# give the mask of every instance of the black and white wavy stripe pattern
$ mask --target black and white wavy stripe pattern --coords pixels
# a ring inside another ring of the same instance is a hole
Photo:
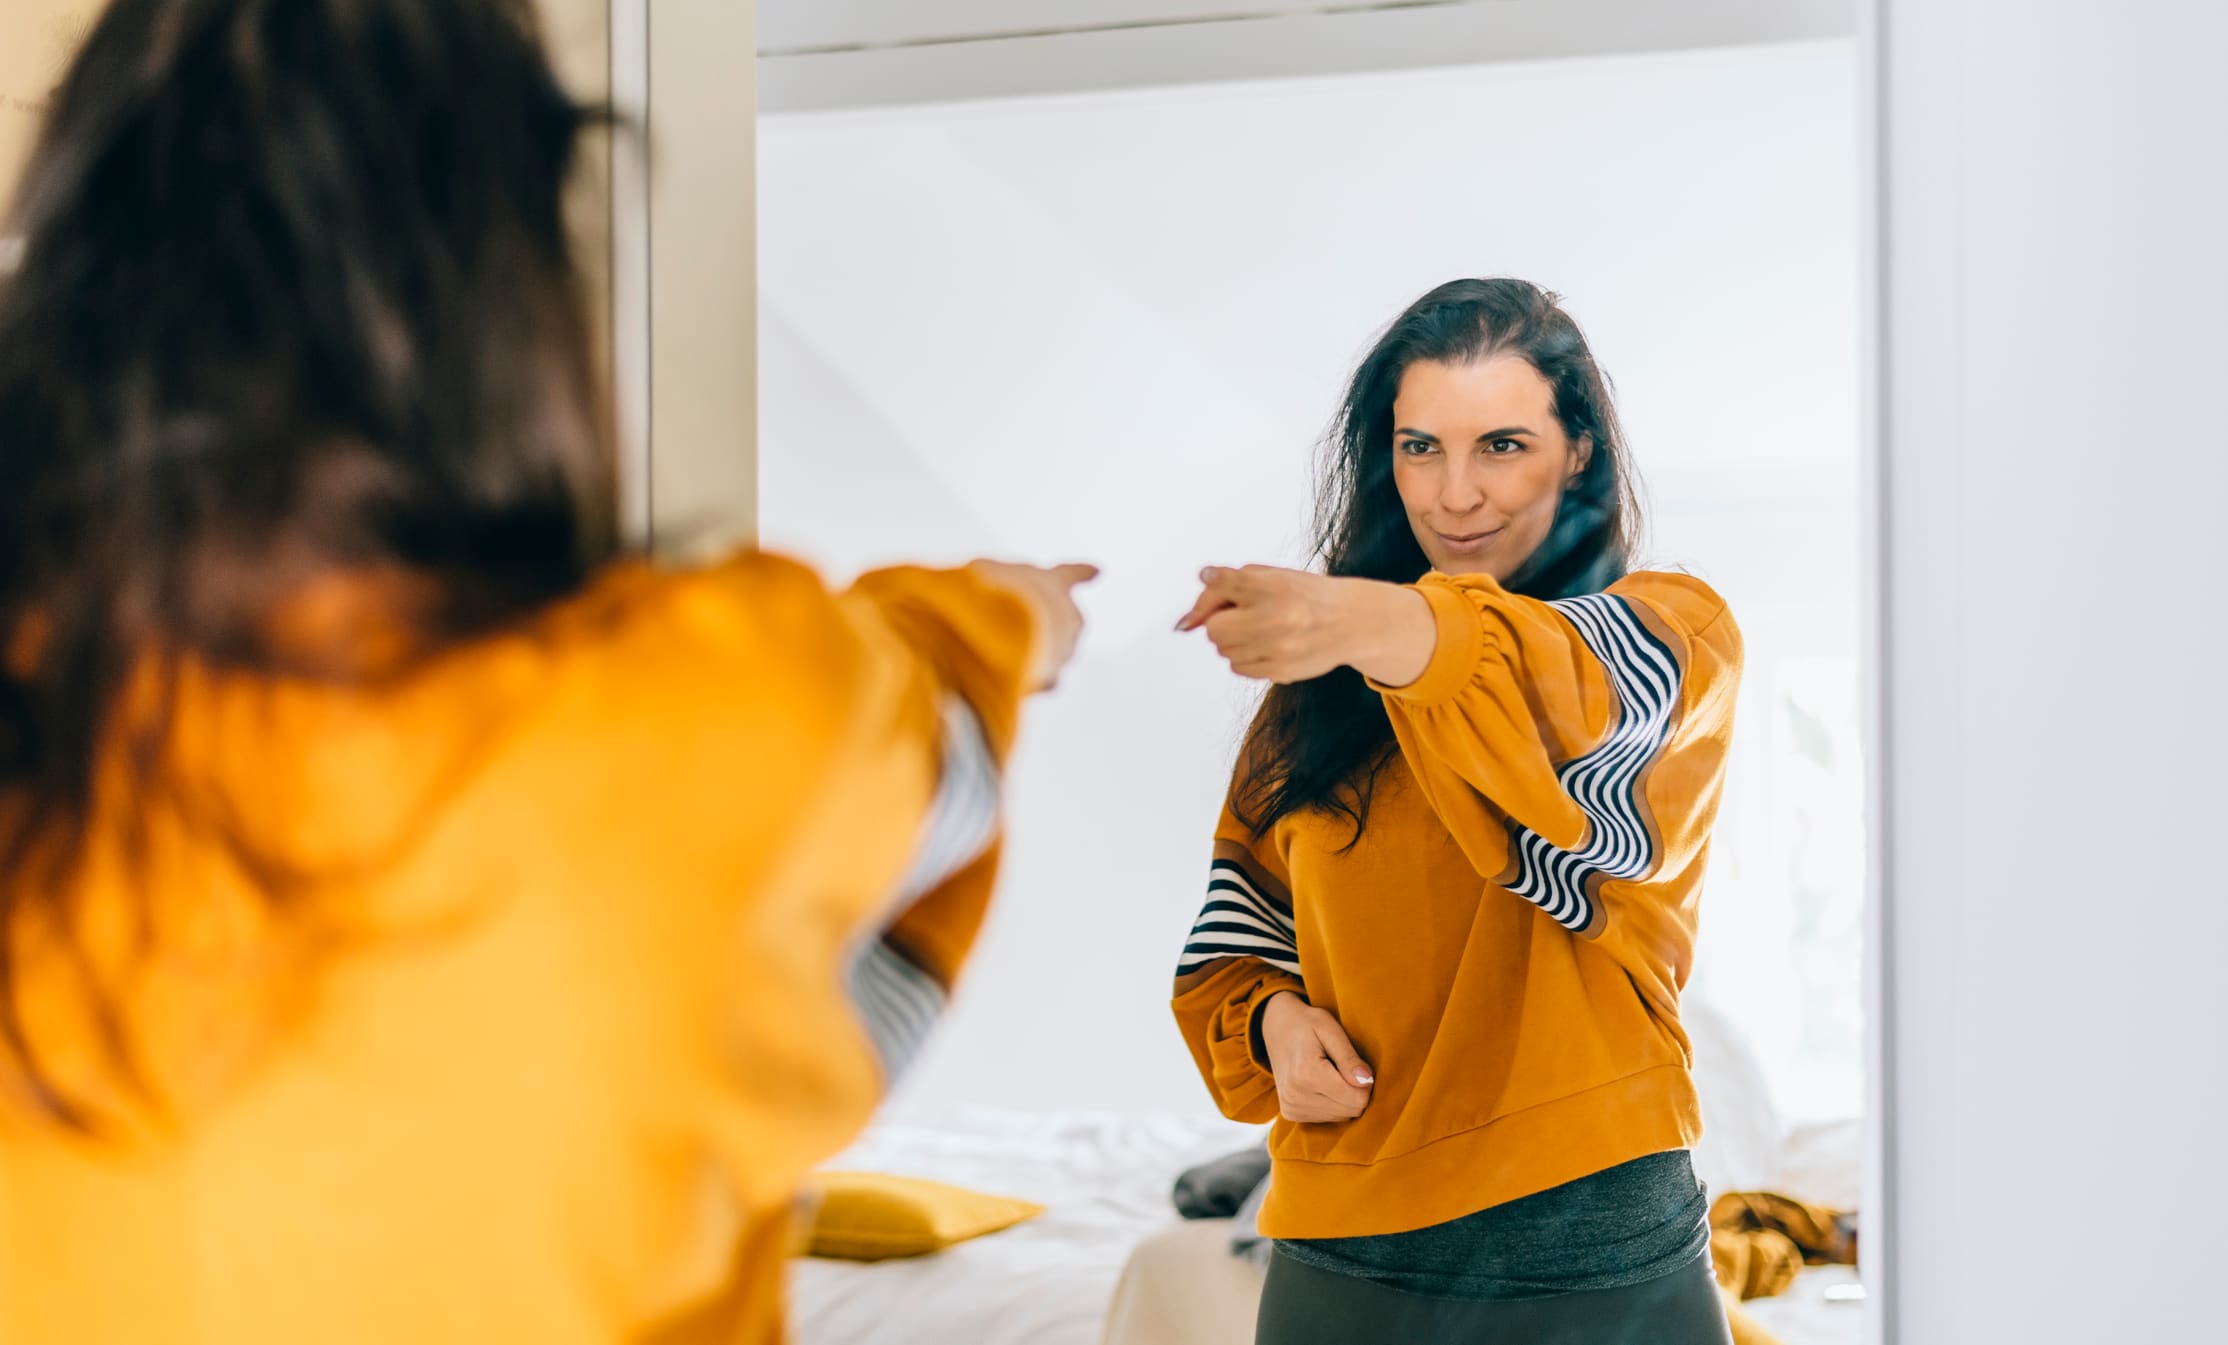
[[[899,887],[896,902],[899,910],[926,895],[983,854],[997,833],[1000,785],[997,764],[975,712],[956,694],[943,700],[942,762],[939,787],[923,826],[922,838],[913,861]]]
[[[1217,960],[1235,956],[1255,957],[1296,977],[1301,975],[1292,912],[1282,901],[1268,894],[1234,861],[1217,858],[1211,866],[1207,898],[1180,957],[1176,976],[1182,978]]]
[[[946,989],[933,977],[878,937],[851,966],[848,989],[860,1012],[888,1078],[895,1080],[916,1058],[942,1014],[948,997]]]
[[[1616,720],[1604,742],[1560,768],[1558,779],[1589,820],[1588,834],[1577,851],[1560,850],[1527,828],[1515,828],[1516,877],[1506,889],[1538,905],[1551,918],[1573,931],[1591,928],[1596,911],[1586,888],[1593,875],[1626,880],[1646,877],[1656,864],[1655,844],[1642,813],[1638,787],[1641,774],[1666,744],[1680,695],[1681,673],[1670,650],[1643,625],[1624,599],[1602,593],[1553,603],[1571,622],[1606,670],[1617,704]]]
[[[914,859],[898,886],[890,918],[895,918],[981,856],[997,835],[1000,785],[997,764],[975,712],[958,696],[947,696],[943,704],[942,762],[937,794],[932,800]],[[948,991],[935,977],[889,945],[878,928],[853,959],[847,979],[848,989],[880,1057],[886,1077],[895,1080],[912,1061],[943,1011]]]

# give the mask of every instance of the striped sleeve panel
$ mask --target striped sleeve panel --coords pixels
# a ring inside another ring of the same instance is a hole
[[[1540,907],[1548,916],[1572,931],[1588,934],[1600,927],[1595,895],[1602,880],[1641,880],[1656,870],[1659,847],[1639,789],[1643,776],[1667,746],[1679,705],[1682,673],[1670,649],[1648,629],[1625,599],[1604,593],[1555,603],[1605,669],[1617,704],[1615,722],[1601,744],[1559,768],[1560,781],[1588,818],[1587,834],[1576,850],[1559,849],[1527,828],[1513,829],[1514,870],[1506,889]]]
[[[977,716],[960,697],[950,695],[944,702],[940,781],[914,859],[897,890],[888,918],[890,922],[981,857],[995,839],[998,825],[1000,786],[997,764]],[[946,1006],[949,987],[876,930],[853,958],[847,974],[848,991],[872,1039],[887,1078],[895,1080],[916,1057]]]
[[[1226,958],[1253,957],[1297,978],[1301,975],[1292,905],[1284,886],[1262,872],[1242,845],[1222,839],[1216,843],[1204,903],[1179,959],[1176,976],[1180,983]]]
[[[877,936],[854,960],[849,975],[849,992],[866,1025],[887,1079],[895,1081],[915,1061],[942,1014],[948,998],[948,989],[927,971],[914,963],[886,939]]]

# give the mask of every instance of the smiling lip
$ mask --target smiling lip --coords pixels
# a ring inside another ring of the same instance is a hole
[[[1499,529],[1464,535],[1453,535],[1440,532],[1436,535],[1449,549],[1458,553],[1469,553],[1482,549],[1484,545],[1498,535]]]

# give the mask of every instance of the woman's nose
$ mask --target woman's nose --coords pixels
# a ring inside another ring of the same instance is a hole
[[[1455,466],[1445,474],[1439,494],[1439,505],[1447,514],[1460,515],[1472,512],[1485,502],[1483,487],[1471,472],[1462,466]]]

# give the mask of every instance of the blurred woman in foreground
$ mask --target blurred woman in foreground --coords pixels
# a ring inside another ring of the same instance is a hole
[[[599,119],[558,88],[526,0],[117,0],[68,74],[16,198],[21,269],[0,288],[0,1340],[34,1342],[727,1341],[776,1337],[786,1212],[797,1177],[851,1137],[932,1019],[981,919],[994,860],[998,772],[1022,703],[1073,651],[1080,567],[886,571],[837,595],[797,564],[753,553],[695,572],[657,572],[615,543],[612,446],[559,202],[582,135]]]

